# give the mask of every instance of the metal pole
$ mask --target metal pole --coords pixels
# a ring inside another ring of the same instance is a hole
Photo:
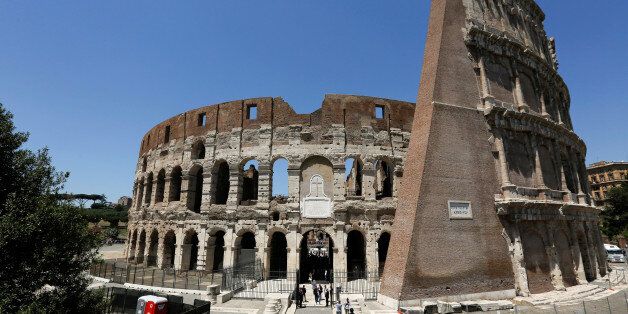
[[[152,270],[151,282],[151,286],[154,286],[154,279],[155,273],[155,269]]]

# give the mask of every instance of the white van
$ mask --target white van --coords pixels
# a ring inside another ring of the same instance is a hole
[[[607,254],[607,261],[609,262],[624,263],[626,262],[626,258],[624,254],[624,251],[617,246],[616,245],[608,244],[604,244],[605,249]]]

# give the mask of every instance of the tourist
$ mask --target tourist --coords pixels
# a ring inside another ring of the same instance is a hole
[[[350,302],[348,298],[346,300],[345,306],[344,304],[345,313],[349,313],[350,309],[352,308]]]
[[[318,305],[320,300],[320,295],[318,290],[315,286],[313,289],[313,292],[315,300],[315,304]]]
[[[328,307],[329,305],[329,300],[330,292],[326,285],[325,288],[325,299],[326,305],[324,306]]]
[[[305,285],[303,285],[301,290],[302,290],[303,301],[305,302],[309,302],[307,300],[306,294],[306,290]]]
[[[340,301],[338,300],[335,306],[336,314],[342,314],[342,306]]]

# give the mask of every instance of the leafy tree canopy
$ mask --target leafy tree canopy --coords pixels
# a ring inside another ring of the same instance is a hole
[[[605,209],[601,213],[603,231],[610,239],[615,238],[618,234],[628,238],[628,183],[624,182],[621,185],[610,189],[606,194],[607,198]]]
[[[100,243],[99,237],[88,230],[87,223],[78,210],[59,201],[58,193],[69,174],[57,172],[52,165],[46,148],[35,152],[21,148],[28,138],[28,134],[16,132],[12,120],[13,116],[0,103],[0,282],[0,313],[12,313],[31,310],[39,306],[51,312],[91,312],[90,308],[102,306],[104,300],[100,294],[87,289],[88,281],[84,273],[96,255],[96,250]]]

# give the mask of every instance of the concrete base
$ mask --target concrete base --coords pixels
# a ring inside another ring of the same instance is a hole
[[[395,309],[401,306],[407,307],[414,306],[422,306],[424,302],[434,302],[438,301],[447,302],[458,302],[478,300],[508,300],[516,297],[516,293],[514,289],[509,290],[505,290],[471,294],[458,295],[444,296],[435,298],[431,298],[410,300],[399,300],[384,295],[380,293],[378,296],[377,301],[387,307]]]

